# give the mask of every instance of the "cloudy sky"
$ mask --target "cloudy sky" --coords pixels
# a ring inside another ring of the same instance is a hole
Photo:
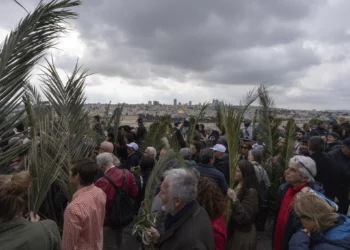
[[[86,88],[87,102],[110,102],[144,103],[150,100],[157,100],[163,103],[172,103],[174,98],[181,102],[186,102],[190,100],[194,103],[217,99],[236,104],[248,90],[261,83],[273,84],[273,94],[277,107],[303,109],[349,109],[350,99],[350,27],[350,0],[179,0],[84,0],[82,6],[76,8],[80,18],[69,23],[69,33],[62,38],[57,50],[50,51],[60,72],[70,72],[77,60],[94,75],[89,77]],[[0,41],[26,13],[11,0],[0,0]],[[18,0],[29,10],[33,10],[40,0]],[[33,82],[38,83],[34,75]]]

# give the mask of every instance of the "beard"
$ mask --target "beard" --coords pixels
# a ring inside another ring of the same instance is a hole
[[[162,209],[163,211],[168,213],[172,215],[174,215],[176,212],[175,203],[170,201],[170,199],[167,204],[162,204]]]

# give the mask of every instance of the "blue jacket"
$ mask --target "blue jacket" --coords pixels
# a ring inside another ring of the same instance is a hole
[[[339,223],[333,227],[324,234],[320,233],[313,235],[310,238],[305,232],[301,231],[294,234],[289,243],[289,250],[309,250],[307,249],[316,250],[341,250],[350,249],[350,219],[343,215],[339,214]]]
[[[295,233],[302,228],[302,226],[300,222],[296,217],[294,210],[290,212],[290,213],[286,227],[284,239],[284,249],[286,250],[290,249],[288,247],[288,243],[293,235]],[[290,186],[288,183],[283,183],[279,188],[277,192],[277,211],[280,211],[279,210],[283,199],[287,191]],[[317,192],[322,193],[324,192],[322,184],[317,182],[311,182],[313,183],[309,183],[309,187]],[[277,217],[278,216],[278,212],[277,213]],[[276,222],[274,223],[277,223],[277,219]]]

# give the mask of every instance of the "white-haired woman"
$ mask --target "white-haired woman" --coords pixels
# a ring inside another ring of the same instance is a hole
[[[298,230],[300,225],[297,221],[293,209],[293,202],[297,194],[305,187],[309,187],[319,192],[323,191],[322,185],[314,181],[317,172],[316,163],[310,157],[300,156],[295,156],[290,159],[288,168],[285,172],[285,178],[286,182],[279,187],[277,194],[277,200],[278,212],[274,235],[273,250],[281,250],[288,249],[288,243],[293,234]]]
[[[350,219],[343,215],[336,213],[334,208],[326,200],[315,193],[311,192],[304,193],[300,192],[297,196],[294,203],[294,211],[302,224],[304,229],[294,234],[289,243],[289,250],[341,250],[350,249]]]

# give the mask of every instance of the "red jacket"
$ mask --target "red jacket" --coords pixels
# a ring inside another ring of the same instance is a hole
[[[102,177],[95,182],[95,186],[96,186],[100,188],[105,192],[106,196],[106,215],[105,217],[104,226],[109,226],[110,222],[109,218],[113,207],[113,201],[115,197],[115,193],[116,191],[114,187],[108,182],[108,180],[103,177]],[[126,177],[125,180],[125,184],[124,188],[127,193],[132,197],[136,197],[138,193],[138,189],[133,175],[129,170],[124,169]],[[123,170],[115,167],[112,167],[105,172],[105,175],[112,179],[116,185],[118,187],[122,187],[123,179]]]
[[[211,222],[214,233],[215,250],[224,250],[227,238],[227,233],[225,217],[223,216],[217,218],[212,220]]]

